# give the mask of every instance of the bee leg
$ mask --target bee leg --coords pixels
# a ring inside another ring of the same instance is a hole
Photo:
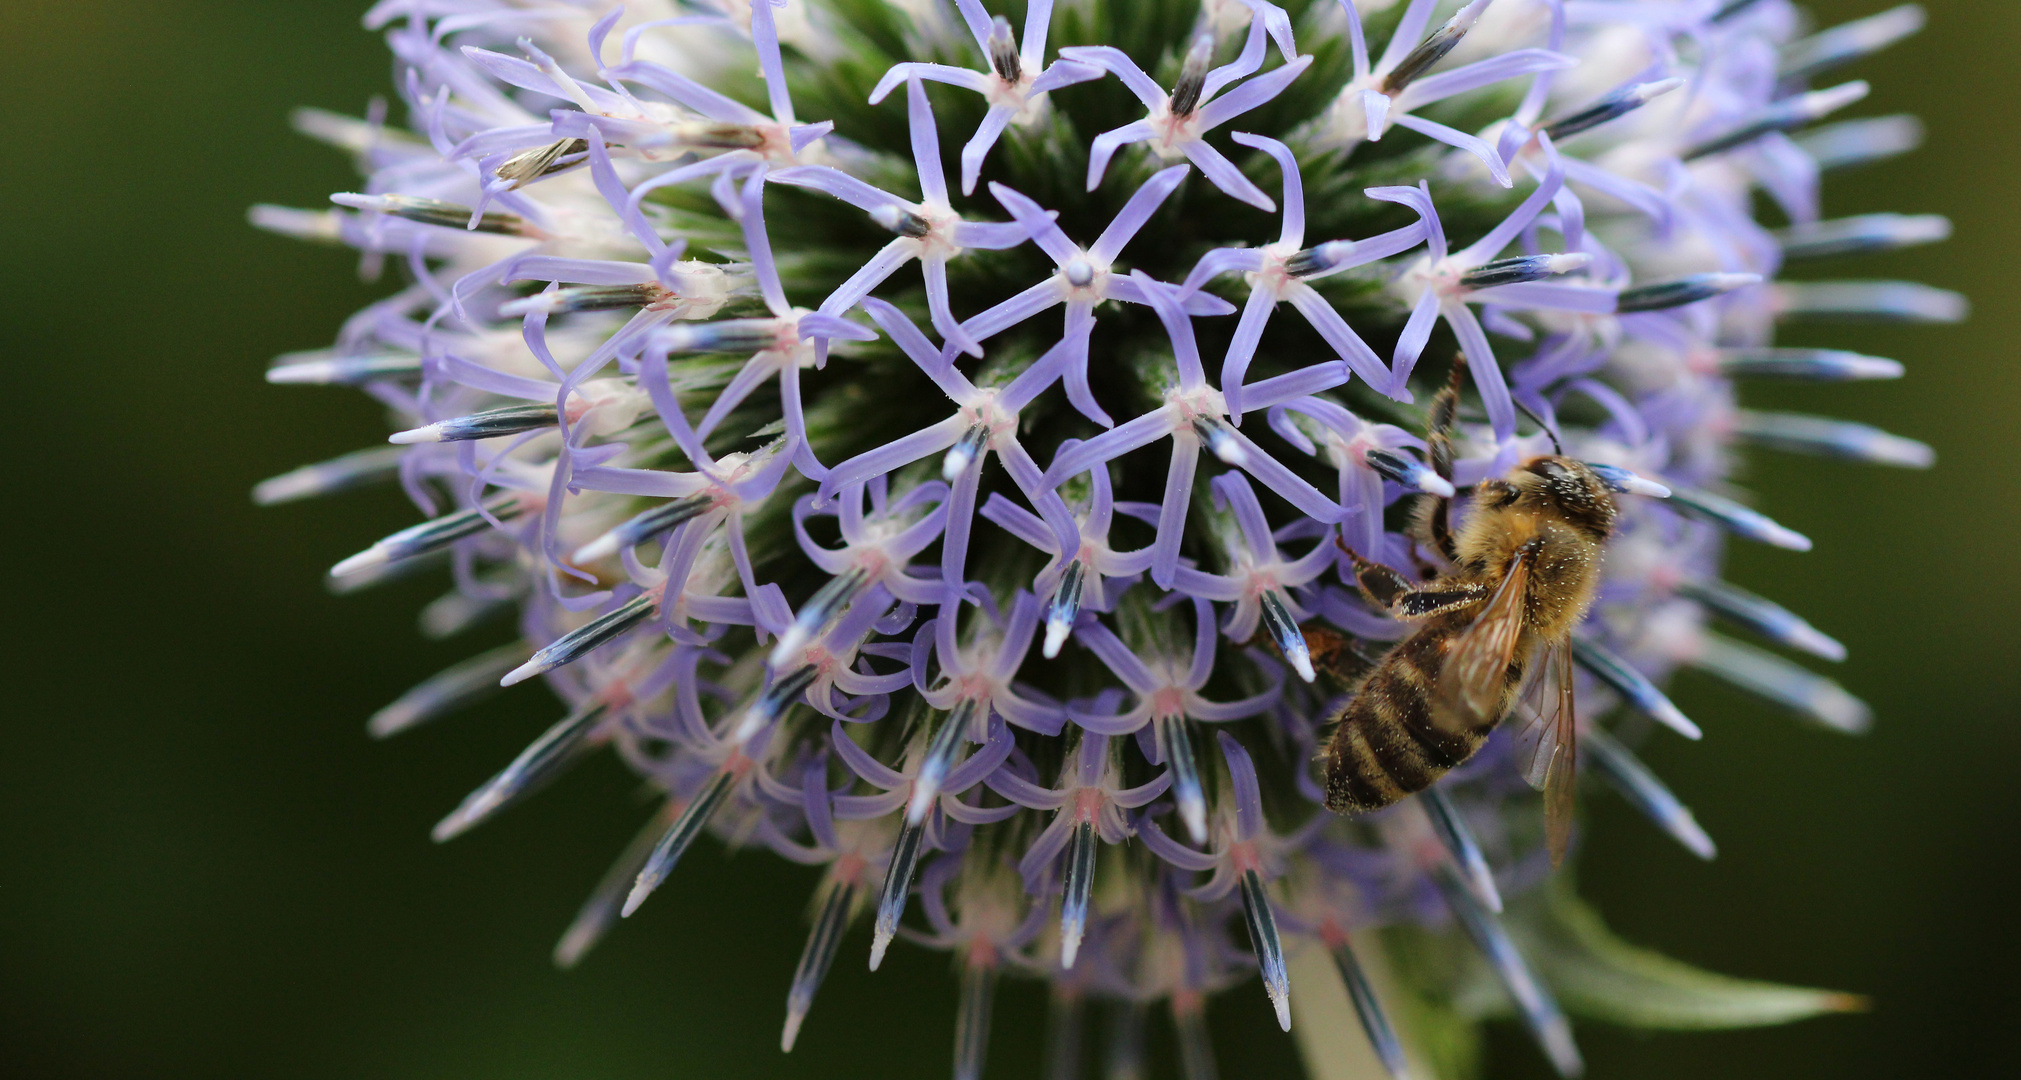
[[[1451,483],[1454,455],[1450,433],[1456,421],[1460,391],[1467,372],[1467,360],[1464,352],[1455,353],[1449,382],[1434,398],[1429,411],[1426,438],[1427,459],[1436,474]],[[1435,500],[1423,521],[1428,544],[1452,561],[1457,562],[1457,553],[1450,529],[1450,498],[1430,496]]]
[[[1348,547],[1340,538],[1336,536],[1336,543],[1352,562],[1356,582],[1363,595],[1375,605],[1387,609],[1393,605],[1397,596],[1413,588],[1409,579],[1394,569],[1367,559]]]
[[[1352,561],[1357,585],[1366,598],[1400,618],[1417,619],[1462,608],[1485,599],[1491,590],[1486,584],[1437,581],[1416,586],[1401,573],[1389,567],[1366,559],[1346,547],[1344,543],[1340,545]]]
[[[1315,669],[1329,677],[1330,681],[1346,686],[1350,685],[1376,663],[1377,658],[1371,658],[1365,653],[1359,640],[1315,619],[1299,626]]]
[[[1427,461],[1438,475],[1450,483],[1454,458],[1451,441],[1451,432],[1456,422],[1460,393],[1468,368],[1468,363],[1464,352],[1455,354],[1448,383],[1434,397],[1428,412],[1426,437]]]
[[[1458,610],[1488,599],[1492,591],[1488,584],[1475,582],[1462,584],[1437,583],[1409,591],[1399,596],[1391,606],[1392,613],[1401,618],[1416,619]]]
[[[1451,500],[1431,495],[1421,495],[1414,522],[1413,538],[1425,549],[1444,559],[1449,567],[1459,562],[1456,542],[1453,538],[1450,522]]]

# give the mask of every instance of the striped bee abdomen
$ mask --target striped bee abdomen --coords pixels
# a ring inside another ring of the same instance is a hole
[[[1468,729],[1452,729],[1435,722],[1431,697],[1449,640],[1468,625],[1465,617],[1434,619],[1390,651],[1345,704],[1322,754],[1327,808],[1338,813],[1360,813],[1381,809],[1427,787],[1478,751],[1495,725],[1491,723]],[[1526,657],[1517,656],[1509,669],[1510,693],[1521,680]]]

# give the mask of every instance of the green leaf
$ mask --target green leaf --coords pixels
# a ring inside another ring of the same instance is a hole
[[[1865,1010],[1868,1000],[1853,994],[1748,980],[1712,973],[1623,941],[1605,926],[1597,913],[1574,894],[1571,885],[1561,878],[1508,923],[1523,952],[1571,1013],[1645,1029],[1702,1030],[1777,1025],[1828,1013]]]

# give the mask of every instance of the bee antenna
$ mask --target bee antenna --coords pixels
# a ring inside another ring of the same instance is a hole
[[[1557,434],[1551,425],[1547,423],[1534,411],[1519,399],[1514,399],[1514,403],[1521,412],[1535,422],[1552,443],[1556,456],[1564,456],[1564,450]]]

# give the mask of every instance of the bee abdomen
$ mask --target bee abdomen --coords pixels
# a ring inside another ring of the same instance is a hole
[[[1349,703],[1324,753],[1327,808],[1339,813],[1360,813],[1381,809],[1426,788],[1478,750],[1492,729],[1449,731],[1434,723],[1429,697],[1431,681],[1407,650],[1400,650],[1384,660]]]

